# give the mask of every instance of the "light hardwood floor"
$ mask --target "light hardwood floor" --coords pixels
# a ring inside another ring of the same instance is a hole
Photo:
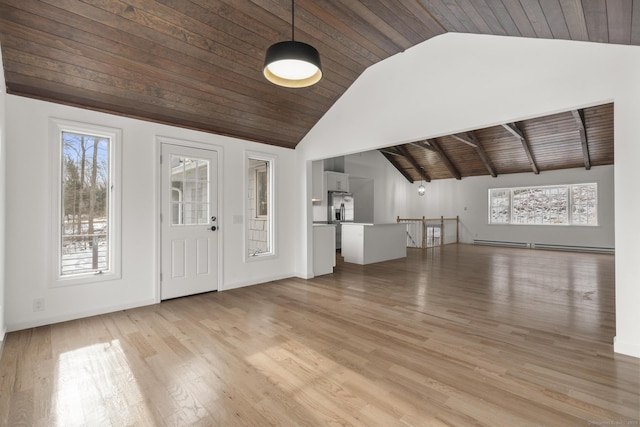
[[[454,245],[422,251],[410,250],[408,258],[366,266],[340,263],[336,272],[313,280],[289,279],[230,291],[199,295],[126,311],[10,333],[0,363],[0,424],[8,426],[181,425],[265,426],[269,425],[462,426],[639,426],[640,360],[612,353],[614,330],[614,256]]]

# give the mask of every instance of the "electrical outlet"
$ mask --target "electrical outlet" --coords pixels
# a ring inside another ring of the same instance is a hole
[[[35,298],[33,301],[33,311],[35,312],[40,311],[44,311],[44,298]]]

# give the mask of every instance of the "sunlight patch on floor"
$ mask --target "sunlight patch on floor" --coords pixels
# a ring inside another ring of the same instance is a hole
[[[118,339],[112,341],[92,345],[65,352],[58,356],[56,371],[56,392],[52,397],[52,408],[55,408],[55,425],[65,426],[72,425],[107,425],[111,422],[110,415],[117,414],[119,423],[128,424],[140,419],[153,419],[153,416],[144,403],[144,398]],[[130,409],[135,407],[139,410],[134,414],[130,413]]]

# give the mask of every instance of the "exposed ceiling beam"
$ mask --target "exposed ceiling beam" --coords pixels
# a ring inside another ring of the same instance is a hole
[[[404,157],[402,154],[397,151],[397,148],[393,147],[389,147],[391,148],[386,148],[378,149],[381,153],[385,153],[393,156],[397,156]]]
[[[536,163],[532,153],[530,145],[523,133],[519,128],[516,123],[509,123],[507,124],[502,124],[503,128],[507,130],[521,141],[523,148],[528,158],[533,171],[536,175],[540,173],[538,165]]]
[[[580,109],[581,110],[572,110],[571,112],[575,120],[577,125],[582,146],[583,155],[585,167],[586,170],[590,170],[591,166],[588,141],[586,133],[586,129],[584,115],[584,110]]]
[[[506,124],[502,124],[502,127],[509,132],[514,136],[520,139],[525,139],[524,135],[515,123],[508,123]]]
[[[493,164],[491,160],[481,144],[475,132],[471,131],[468,134],[470,138],[475,144],[475,148],[478,155],[482,161],[488,171],[493,178],[497,177],[497,173]]]
[[[387,159],[410,183],[414,183],[413,179],[397,161],[394,156],[387,151],[389,150],[377,150]]]
[[[416,171],[418,171],[424,181],[429,182],[432,180],[426,172],[425,173],[424,167],[419,164],[404,145],[399,145],[398,149],[404,156],[407,161],[411,164]]]
[[[416,141],[409,144],[434,152],[436,152],[436,149],[427,143],[423,141]]]
[[[462,177],[460,173],[450,160],[436,139],[438,138],[428,139],[429,145],[433,147],[443,163],[449,171],[457,180],[461,180]]]
[[[457,140],[473,147],[476,148],[476,143],[470,139],[467,135],[459,134],[452,134],[450,136]]]

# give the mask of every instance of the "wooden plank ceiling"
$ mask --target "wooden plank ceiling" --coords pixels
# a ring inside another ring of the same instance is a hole
[[[572,168],[584,168],[588,170],[593,166],[610,165],[614,163],[613,112],[613,103],[581,109],[515,123],[510,123],[453,135],[413,142],[379,150],[410,182],[469,177],[483,175],[497,176],[502,174],[523,173],[527,172],[537,174],[543,171]]]
[[[0,42],[8,93],[251,140],[292,149],[367,67],[444,32],[460,32],[640,45],[640,3],[629,0],[402,0],[331,1],[297,0],[295,6],[295,39],[315,46],[321,54],[324,76],[318,85],[302,89],[283,89],[265,81],[261,72],[265,50],[274,42],[291,39],[291,1],[283,0],[0,0]],[[426,143],[429,149],[414,146],[405,148],[419,159],[442,158],[438,146],[446,153],[452,164],[430,165],[433,178],[455,175],[452,165],[466,177],[465,160],[478,155],[476,149],[452,136]],[[505,158],[508,153],[516,158],[515,148],[505,141],[515,133],[503,127],[478,131],[461,138],[497,138],[486,150],[498,173],[507,173],[517,168]],[[553,148],[542,154],[540,147],[530,147],[541,164],[545,155],[556,159]],[[536,120],[523,123],[525,133],[536,128]],[[486,173],[486,166],[476,166],[468,174]],[[589,123],[590,109],[583,111],[589,130],[597,132]],[[489,152],[506,148],[503,157]],[[545,144],[553,145],[554,138],[547,137]]]

